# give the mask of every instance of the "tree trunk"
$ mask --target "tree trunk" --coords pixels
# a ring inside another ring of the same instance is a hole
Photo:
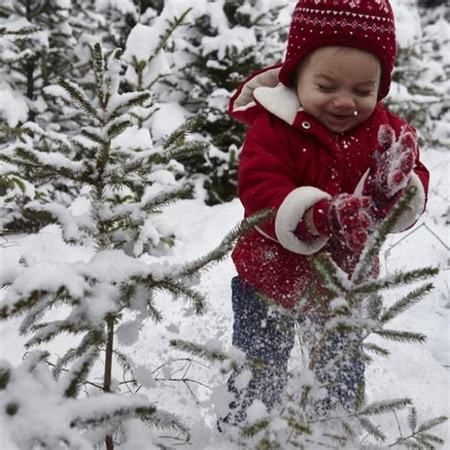
[[[34,80],[35,64],[35,60],[33,56],[32,58],[27,60],[25,68],[26,72],[26,78],[27,82],[26,95],[30,100],[34,100]],[[30,24],[32,19],[31,14],[31,2],[32,1],[28,0],[26,4],[26,17]],[[30,109],[29,111],[28,120],[34,122],[35,118],[35,112]]]
[[[114,333],[114,318],[110,316],[106,321],[107,331],[107,340],[105,352],[105,366],[104,373],[103,392],[111,392],[112,370],[113,345]],[[112,435],[107,435],[105,439],[105,444],[106,450],[114,450],[114,444]]]

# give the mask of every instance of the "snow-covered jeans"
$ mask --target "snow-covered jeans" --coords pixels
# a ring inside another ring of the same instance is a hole
[[[289,357],[294,344],[294,321],[298,322],[303,336],[322,334],[323,328],[317,318],[306,317],[295,318],[274,308],[270,308],[266,302],[259,298],[255,289],[235,276],[232,281],[232,303],[234,318],[232,344],[246,353],[246,358],[251,364],[240,367],[233,371],[228,381],[228,388],[234,399],[230,405],[230,413],[221,421],[234,425],[238,425],[245,421],[248,407],[256,400],[262,401],[269,411],[279,403],[287,381],[287,369]],[[361,345],[355,345],[359,337],[353,333],[342,334],[336,331],[329,335],[317,357],[314,370],[316,380],[322,385],[326,386],[326,396],[315,403],[316,414],[323,416],[337,407],[349,410],[353,408],[357,393],[364,382],[364,366]],[[304,339],[309,355],[314,354],[315,339]]]

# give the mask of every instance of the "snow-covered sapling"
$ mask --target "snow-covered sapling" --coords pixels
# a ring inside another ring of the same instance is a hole
[[[144,254],[160,255],[168,245],[170,228],[163,221],[162,206],[191,195],[193,187],[178,180],[182,167],[177,161],[178,157],[205,150],[206,143],[189,139],[189,133],[200,125],[200,117],[194,117],[172,133],[161,146],[153,145],[148,132],[134,124],[133,110],[151,105],[151,94],[147,91],[120,92],[125,69],[118,51],[107,57],[98,43],[92,47],[92,65],[95,76],[95,97],[91,97],[73,81],[61,80],[62,87],[91,120],[93,125],[81,129],[79,134],[67,137],[58,151],[43,153],[31,146],[12,149],[8,156],[10,162],[26,164],[51,180],[66,180],[77,185],[84,196],[84,210],[80,212],[53,202],[35,201],[27,207],[51,214],[59,224],[66,242],[82,244],[92,256],[88,260],[79,262],[35,261],[24,257],[0,274],[0,284],[8,287],[0,306],[0,319],[23,316],[19,332],[33,334],[25,346],[30,347],[46,343],[65,332],[78,337],[78,344],[64,353],[54,365],[54,374],[62,379],[71,374],[64,394],[76,399],[81,385],[88,383],[106,393],[115,392],[113,359],[132,372],[133,364],[130,358],[116,349],[116,332],[125,312],[134,316],[135,336],[146,319],[162,320],[154,299],[154,291],[163,290],[190,300],[196,313],[203,312],[205,298],[192,287],[192,280],[203,269],[226,255],[239,235],[255,223],[267,217],[267,212],[250,220],[231,232],[218,248],[196,261],[183,265],[172,265],[155,257],[150,264],[140,257]],[[111,450],[114,446],[113,433],[120,433],[129,418],[139,417],[152,426],[181,430],[186,429],[173,416],[169,422],[168,415],[148,402],[145,410],[113,409],[102,419],[106,449]],[[104,366],[101,382],[91,383],[88,377],[101,354]],[[48,310],[61,306],[64,317],[56,319],[47,316]],[[79,423],[90,427],[92,419],[80,417]]]

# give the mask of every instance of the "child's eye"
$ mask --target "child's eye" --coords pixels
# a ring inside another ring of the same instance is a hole
[[[331,86],[319,84],[316,86],[318,87],[320,91],[327,93],[333,92],[337,89],[333,86]]]
[[[371,95],[372,94],[372,90],[355,90],[355,93],[359,96],[363,97],[367,97]]]

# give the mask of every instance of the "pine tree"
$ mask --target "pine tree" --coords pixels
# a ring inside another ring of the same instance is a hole
[[[56,85],[58,74],[76,81],[90,95],[96,87],[94,77],[88,72],[85,51],[87,44],[95,35],[110,47],[117,41],[124,49],[130,27],[138,20],[147,21],[149,25],[138,25],[139,30],[145,29],[150,33],[146,61],[139,61],[139,68],[132,65],[134,55],[130,55],[129,75],[122,80],[124,91],[140,90],[152,88],[153,108],[145,111],[134,110],[134,114],[142,114],[138,125],[151,127],[148,120],[158,108],[159,103],[154,84],[158,81],[159,74],[144,86],[141,81],[136,83],[131,72],[138,70],[145,71],[144,75],[151,73],[152,67],[158,70],[163,66],[164,51],[174,30],[181,25],[187,12],[178,19],[169,17],[170,11],[159,18],[152,6],[153,2],[140,2],[138,15],[138,5],[130,1],[121,5],[131,11],[134,22],[122,17],[117,5],[80,2],[74,0],[70,5],[65,2],[56,2],[57,8],[51,8],[52,4],[48,3],[39,8],[28,3],[15,9],[9,3],[2,7],[10,29],[5,39],[0,38],[0,45],[4,44],[8,61],[2,77],[10,83],[4,93],[17,103],[5,106],[5,113],[9,115],[9,123],[0,128],[0,152],[9,152],[13,148],[35,148],[42,152],[53,152],[55,145],[61,145],[69,158],[75,157],[67,153],[66,134],[72,136],[80,126],[92,126],[92,116],[83,114],[81,109],[74,109],[70,103],[70,98],[61,87]],[[54,201],[66,209],[79,194],[75,184],[67,180],[63,183],[53,179],[50,184],[44,176],[36,177],[30,171],[30,166],[22,165],[18,167],[5,166],[0,174],[0,227],[10,231],[35,231],[52,220],[50,216],[41,210],[38,214],[27,207],[35,200]],[[21,90],[32,91],[41,107],[39,115],[17,129],[18,122],[26,122],[29,101],[20,94]],[[33,77],[24,75],[25,67],[19,64],[29,54],[20,50],[24,44],[36,49],[34,59]],[[11,22],[17,14],[27,14],[43,28],[34,28],[24,19],[18,20],[26,34]],[[53,46],[41,51],[33,42],[44,38]],[[66,35],[61,35],[58,26],[66,31]],[[20,80],[29,80],[25,87]],[[48,53],[52,55],[52,59],[43,56]],[[66,58],[73,58],[69,65]],[[40,72],[46,72],[46,77],[41,76]],[[8,37],[14,33],[14,41]],[[44,65],[52,63],[49,69]],[[157,1],[155,7],[161,6]]]
[[[3,71],[3,77],[10,81],[16,91],[27,98],[28,120],[42,123],[47,119],[46,112],[49,108],[45,87],[56,83],[59,76],[81,78],[82,70],[77,52],[77,36],[71,22],[70,9],[70,2],[59,0],[50,0],[43,2],[36,2],[32,0],[21,0],[15,1],[5,0],[0,7],[0,18],[11,24],[19,24],[30,27],[34,27],[40,31],[24,37],[20,40],[16,40],[16,46],[19,52],[14,55],[6,55]]]
[[[22,315],[20,333],[32,335],[26,344],[29,348],[49,342],[63,333],[77,336],[78,346],[67,350],[54,366],[54,374],[64,386],[63,399],[77,399],[82,385],[86,384],[96,362],[103,354],[104,370],[100,382],[90,383],[107,395],[115,392],[112,381],[114,360],[126,370],[133,371],[132,359],[117,350],[115,332],[125,312],[135,315],[140,325],[147,319],[161,321],[161,314],[154,301],[154,292],[162,290],[190,300],[197,315],[203,311],[204,299],[192,286],[192,280],[202,270],[228,253],[238,235],[253,224],[257,218],[232,231],[217,249],[200,259],[185,265],[169,265],[162,260],[148,264],[139,257],[144,253],[162,254],[172,238],[161,218],[163,206],[192,195],[192,186],[180,182],[177,178],[182,169],[177,158],[205,150],[205,142],[189,139],[188,134],[199,127],[199,117],[192,118],[168,137],[162,146],[154,146],[146,129],[139,128],[134,112],[138,108],[142,113],[151,103],[151,93],[146,90],[121,92],[126,69],[119,50],[106,56],[100,44],[92,46],[92,68],[95,80],[95,96],[91,97],[75,82],[61,79],[60,84],[78,108],[91,119],[92,125],[81,129],[77,135],[56,140],[54,151],[42,152],[32,146],[14,147],[2,154],[2,159],[15,167],[26,167],[35,179],[65,180],[76,185],[85,198],[86,211],[78,214],[58,203],[50,200],[31,202],[28,208],[51,215],[61,227],[64,240],[69,243],[76,242],[93,251],[93,257],[87,262],[73,263],[22,260],[1,274],[0,284],[7,287],[5,298],[0,304],[0,320]],[[173,416],[156,408],[147,399],[112,400],[93,407],[94,414],[77,403],[73,408],[82,412],[70,427],[78,426],[82,429],[102,425],[95,444],[104,438],[107,450],[114,449],[114,432],[126,440],[126,420],[136,417],[154,427],[177,430],[186,434],[186,428]],[[48,320],[46,314],[49,310],[63,305],[66,316],[62,319]],[[34,125],[30,131],[43,134],[50,140],[56,137]],[[23,278],[29,280],[25,287],[22,282]]]
[[[422,142],[426,147],[438,149],[447,149],[450,142],[450,130],[446,124],[449,107],[444,99],[448,98],[450,91],[448,81],[450,70],[446,55],[450,48],[450,37],[448,31],[449,16],[444,7],[429,10],[413,7],[409,14],[405,15],[405,19],[415,19],[418,25],[418,32],[414,38],[400,43],[396,65],[393,75],[395,83],[387,100],[388,107],[403,117],[418,129]],[[410,23],[401,25],[405,27],[410,27]]]
[[[206,162],[196,160],[188,162],[187,168],[194,173],[203,172],[206,176],[206,187],[208,191],[207,204],[214,204],[232,200],[236,195],[238,153],[244,137],[244,127],[227,116],[227,102],[232,93],[237,87],[251,72],[281,61],[284,40],[286,36],[287,26],[278,20],[280,12],[286,6],[287,2],[280,0],[278,4],[253,1],[243,3],[232,0],[223,0],[219,2],[209,2],[193,9],[194,22],[189,32],[179,45],[186,61],[185,65],[181,67],[180,79],[174,87],[182,90],[184,96],[182,103],[189,111],[206,110],[208,115],[203,132],[212,143]]]
[[[86,369],[81,365],[66,373],[59,380],[55,379],[46,361],[49,355],[45,352],[33,351],[28,354],[26,360],[19,366],[14,368],[5,361],[0,361],[0,424],[8,431],[10,443],[2,441],[3,448],[28,449],[35,448],[54,449],[61,448],[83,450],[91,450],[94,444],[86,431],[104,432],[105,426],[120,426],[125,419],[137,417],[144,421],[157,422],[165,428],[172,428],[185,435],[188,434],[188,430],[178,423],[175,417],[168,414],[163,415],[142,396],[132,397],[109,393],[98,393],[94,396],[75,399],[76,392],[79,388],[79,372]]]
[[[310,257],[326,289],[326,303],[330,305],[330,316],[325,318],[325,324],[313,333],[310,329],[307,338],[314,340],[313,352],[300,372],[288,373],[288,383],[286,393],[281,405],[270,413],[260,412],[258,419],[252,419],[237,437],[236,443],[242,448],[265,449],[291,449],[298,448],[308,450],[322,447],[336,449],[349,448],[368,449],[401,446],[420,449],[433,449],[444,442],[440,436],[429,431],[449,420],[443,415],[418,424],[417,411],[409,398],[400,398],[374,402],[365,404],[364,386],[361,386],[353,409],[347,412],[337,408],[325,413],[318,407],[324,387],[315,374],[318,357],[326,344],[329,335],[334,332],[352,333],[355,351],[362,344],[364,351],[364,358],[368,364],[374,356],[389,357],[389,350],[368,340],[372,334],[384,339],[401,343],[418,344],[425,342],[425,336],[421,333],[395,329],[390,326],[391,321],[428,296],[434,285],[428,281],[420,285],[416,284],[435,276],[439,270],[430,267],[397,273],[373,280],[370,275],[373,268],[373,257],[379,253],[381,246],[414,195],[414,189],[410,189],[373,235],[370,242],[363,252],[353,275],[349,279],[335,264],[329,255],[325,253]],[[376,422],[376,416],[389,413],[399,414],[404,410],[408,411],[409,432],[404,432],[390,444],[386,435]],[[213,362],[221,362],[226,367],[238,366],[243,363],[234,360],[229,354],[216,350],[212,351],[207,347],[181,341],[173,341],[172,345]],[[392,303],[392,297],[396,289],[413,285],[412,289]],[[297,307],[288,313],[290,317],[302,317],[305,302],[299,302]],[[258,362],[248,370],[257,371],[263,362]],[[337,354],[335,359],[346,358],[346,354]],[[320,294],[312,292],[313,298]]]

